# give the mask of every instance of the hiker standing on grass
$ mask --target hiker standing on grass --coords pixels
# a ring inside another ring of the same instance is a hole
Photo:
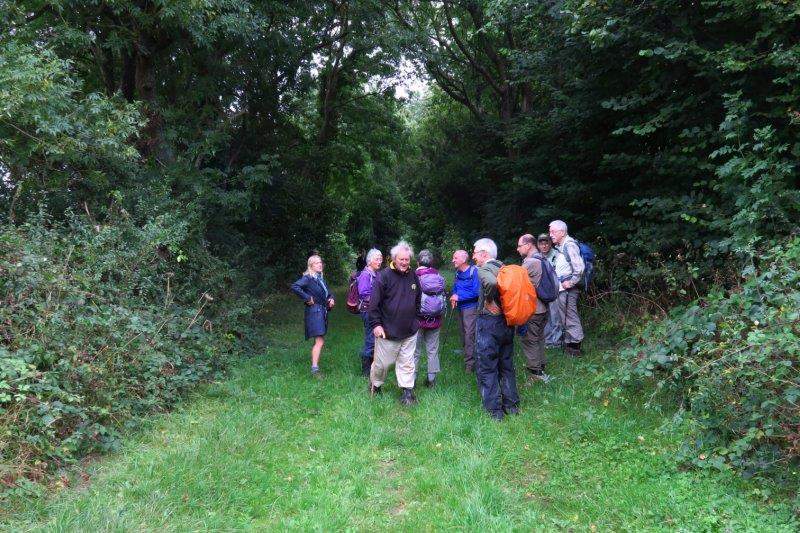
[[[581,356],[581,345],[584,335],[578,309],[579,290],[578,285],[584,273],[585,266],[577,241],[568,235],[567,224],[560,220],[555,220],[549,224],[549,233],[557,251],[563,254],[570,267],[569,274],[558,278],[563,289],[559,294],[559,310],[562,320],[564,335],[565,350],[567,354],[576,357]]]
[[[548,305],[538,297],[544,270],[542,263],[547,261],[535,246],[535,241],[532,234],[524,234],[518,240],[517,251],[523,259],[522,265],[528,272],[532,284],[537,290],[536,310],[526,324],[526,331],[521,340],[523,352],[526,359],[526,368],[529,373],[529,380],[547,383],[550,378],[544,371],[546,363],[544,331],[548,315]],[[555,297],[555,289],[551,282],[551,287]]]
[[[476,377],[484,407],[495,420],[502,420],[505,414],[517,414],[519,401],[513,359],[514,328],[508,325],[501,309],[497,278],[498,273],[503,264],[497,260],[497,246],[491,239],[483,238],[474,243],[473,258],[478,268],[480,288],[476,326]]]
[[[541,233],[537,239],[537,249],[552,265],[559,281],[558,285],[559,294],[565,290],[560,284],[560,280],[565,278],[571,275],[571,268],[564,255],[554,248],[551,237],[546,233]],[[561,347],[563,342],[563,317],[560,312],[559,303],[558,299],[548,304],[548,319],[544,334],[546,347]]]
[[[426,351],[427,357],[427,377],[425,385],[430,388],[434,386],[437,375],[440,371],[439,348],[440,342],[440,331],[445,304],[444,292],[445,288],[445,281],[437,269],[432,266],[434,262],[433,253],[426,249],[421,251],[418,256],[418,267],[415,272],[419,280],[420,288],[422,292],[418,320],[419,329],[415,354],[415,368],[419,370],[419,363],[422,351]]]
[[[453,293],[450,298],[451,308],[457,308],[459,316],[459,329],[464,355],[465,371],[474,372],[475,329],[480,288],[477,267],[469,263],[469,254],[464,250],[457,250],[453,255],[452,262],[456,272],[454,278]]]
[[[334,307],[334,299],[323,277],[323,262],[319,255],[313,255],[308,258],[306,271],[291,287],[294,293],[306,303],[305,314],[305,335],[306,339],[314,338],[314,343],[311,349],[311,372],[314,377],[321,378],[319,367],[320,356],[324,343],[324,336],[327,331],[327,312]]]
[[[416,349],[418,327],[417,314],[421,298],[419,280],[410,265],[414,250],[405,242],[401,241],[390,250],[391,260],[390,265],[379,272],[373,284],[368,314],[375,339],[374,358],[370,373],[370,395],[379,394],[390,367],[394,363],[398,386],[402,389],[401,403],[408,406],[417,402],[413,392],[415,372],[414,358]]]
[[[361,354],[362,364],[362,375],[369,376],[370,370],[373,360],[374,352],[375,338],[369,320],[368,310],[372,292],[372,285],[381,266],[383,261],[383,257],[381,251],[373,248],[369,250],[366,255],[366,267],[358,274],[357,281],[357,287],[359,299],[359,307],[360,315],[364,324],[364,342]]]

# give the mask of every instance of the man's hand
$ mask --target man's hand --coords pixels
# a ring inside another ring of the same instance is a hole
[[[495,302],[487,301],[485,305],[486,310],[493,314],[498,314],[502,313],[500,308]]]
[[[452,294],[450,298],[451,309],[455,308],[459,299],[457,294]]]
[[[327,303],[328,305],[328,309],[332,309],[334,307],[335,303],[334,299],[332,298],[330,299],[329,299]]]
[[[381,338],[385,339],[386,335],[384,330],[382,326],[378,325],[373,329],[373,333],[375,338]]]
[[[573,283],[571,281],[567,280],[566,280],[561,283],[562,288],[566,289],[565,290],[569,289],[573,287]]]
[[[313,297],[310,297],[309,300],[305,301],[306,305],[311,306],[315,304]]]

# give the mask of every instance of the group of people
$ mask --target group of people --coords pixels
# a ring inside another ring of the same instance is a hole
[[[517,250],[534,288],[539,288],[546,273],[554,273],[559,295],[549,303],[537,298],[535,310],[522,327],[509,326],[503,311],[498,286],[498,274],[503,265],[497,258],[497,244],[487,237],[474,242],[471,263],[467,250],[456,250],[452,257],[455,275],[449,301],[450,307],[457,312],[466,372],[475,372],[483,407],[495,420],[519,412],[519,398],[513,359],[514,335],[520,335],[529,380],[547,383],[545,346],[563,346],[568,355],[579,358],[584,335],[578,311],[579,283],[584,273],[584,264],[577,241],[568,235],[566,223],[557,219],[549,224],[549,234],[519,236]],[[364,326],[364,340],[361,352],[362,373],[369,378],[369,391],[372,396],[379,394],[393,364],[402,404],[411,405],[417,402],[414,392],[420,360],[424,351],[427,359],[425,386],[434,387],[440,368],[439,351],[440,331],[447,301],[445,280],[434,266],[434,255],[428,250],[419,251],[416,270],[410,266],[415,254],[410,245],[402,241],[391,249],[389,265],[383,268],[383,254],[375,248],[366,253],[364,268],[357,274],[358,306]],[[327,313],[334,305],[334,299],[324,280],[322,260],[316,255],[309,258],[307,271],[291,288],[306,304],[305,322],[306,338],[314,338],[311,355],[313,375],[320,376],[319,358],[327,328]]]

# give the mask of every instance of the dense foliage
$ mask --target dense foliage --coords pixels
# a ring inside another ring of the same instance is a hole
[[[34,479],[89,452],[114,448],[120,428],[138,415],[170,407],[187,388],[218,373],[240,344],[245,318],[251,311],[246,300],[229,292],[233,281],[224,265],[208,256],[190,258],[171,252],[186,246],[186,226],[172,220],[157,219],[140,228],[123,219],[118,224],[93,226],[74,219],[69,225],[50,226],[38,217],[23,226],[5,226],[0,236],[0,345],[0,443],[3,467],[0,480],[10,485],[23,476]]]
[[[800,366],[796,355],[800,353],[800,246],[800,240],[794,239],[785,246],[772,250],[757,263],[750,263],[742,270],[742,281],[730,290],[717,289],[686,307],[677,307],[667,319],[649,324],[640,331],[635,342],[611,358],[619,372],[610,376],[610,390],[621,394],[620,384],[653,384],[655,391],[677,393],[690,413],[694,437],[684,451],[685,459],[696,465],[723,468],[732,466],[750,475],[770,474],[796,483],[800,456]]]

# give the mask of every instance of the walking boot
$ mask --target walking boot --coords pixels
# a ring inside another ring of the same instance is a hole
[[[581,347],[580,343],[566,343],[565,351],[567,355],[574,357],[581,357],[582,353],[581,352]]]
[[[413,389],[409,388],[404,388],[400,399],[401,404],[406,406],[410,406],[416,404],[417,400],[413,392]]]
[[[381,394],[382,393],[381,388],[380,386],[376,386],[371,381],[369,384],[369,391],[370,397],[374,397]]]

